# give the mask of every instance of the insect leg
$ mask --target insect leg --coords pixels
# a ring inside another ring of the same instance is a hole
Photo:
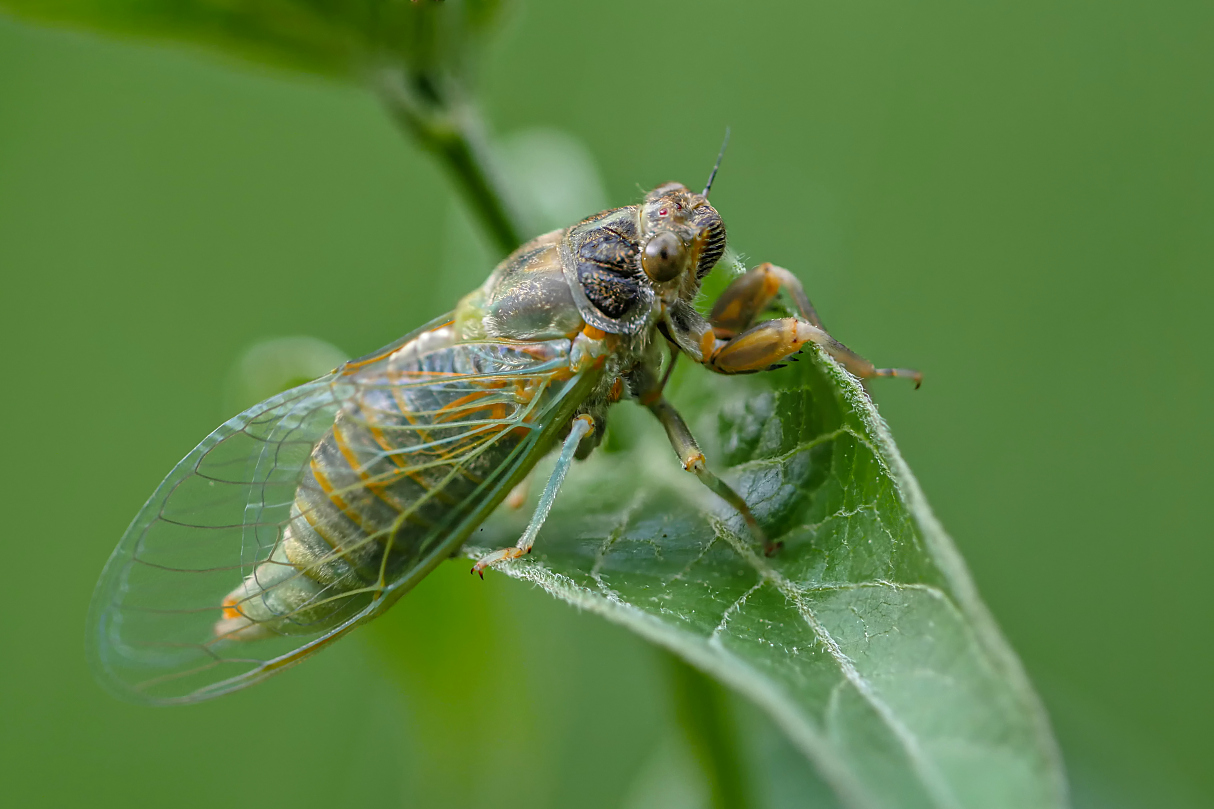
[[[923,374],[912,369],[878,368],[831,336],[825,329],[798,279],[786,269],[767,263],[763,263],[734,280],[713,306],[709,320],[717,340],[714,346],[705,352],[704,363],[713,370],[724,374],[753,372],[767,369],[798,350],[808,341],[819,345],[853,374],[863,380],[876,377],[901,377],[913,379],[918,388]],[[789,294],[799,317],[774,320],[752,325],[781,290]]]
[[[565,440],[555,467],[547,483],[531,520],[516,546],[495,551],[483,556],[470,571],[483,577],[483,569],[499,562],[517,558],[530,552],[537,534],[549,513],[582,439],[594,431],[594,421],[589,415],[581,415],[574,419],[569,435]]]
[[[763,263],[735,279],[718,298],[711,311],[709,319],[718,336],[727,339],[750,328],[782,288],[790,295],[800,318],[820,329],[825,329],[799,280],[790,271],[769,263]]]
[[[820,328],[794,318],[784,318],[762,322],[728,341],[720,341],[705,363],[710,369],[723,374],[745,373],[766,370],[797,351],[805,344],[811,342],[820,346],[839,362],[851,373],[863,380],[876,377],[901,377],[913,379],[917,388],[921,382],[922,374],[912,369],[877,368],[869,361],[847,347]]]
[[[668,437],[685,470],[693,473],[708,488],[736,509],[743,518],[755,539],[764,546],[765,552],[770,555],[778,548],[780,543],[770,543],[744,499],[729,486],[707,469],[705,457],[682,417],[665,399],[660,398],[647,406],[664,426]]]

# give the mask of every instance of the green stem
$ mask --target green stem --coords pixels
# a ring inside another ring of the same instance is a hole
[[[749,804],[738,736],[728,709],[727,694],[719,684],[668,651],[664,656],[667,661],[677,718],[685,734],[685,739],[702,772],[713,809],[745,809]]]
[[[395,119],[411,134],[422,147],[431,152],[450,175],[466,201],[503,255],[510,253],[523,242],[524,229],[493,161],[476,108],[464,96],[454,79],[422,73],[394,73],[385,74],[380,85],[385,103]]]
[[[522,243],[524,230],[493,164],[476,109],[465,98],[453,79],[425,73],[386,73],[379,87],[392,116],[425,148],[433,153],[450,175],[487,232],[504,255]],[[714,809],[747,809],[748,803],[738,742],[729,713],[724,688],[673,654],[666,653],[677,718],[684,731],[688,745],[701,770]]]

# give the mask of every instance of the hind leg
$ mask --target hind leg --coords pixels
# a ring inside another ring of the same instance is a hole
[[[561,452],[555,467],[547,483],[531,520],[517,544],[513,547],[497,550],[482,557],[473,567],[471,572],[483,578],[484,569],[502,561],[515,559],[530,552],[538,533],[550,511],[582,439],[594,431],[594,422],[590,416],[582,415],[574,419],[569,435],[562,446]]]

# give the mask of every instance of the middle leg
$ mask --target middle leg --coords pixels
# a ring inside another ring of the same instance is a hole
[[[685,470],[693,473],[708,488],[732,506],[741,515],[753,537],[763,546],[765,554],[770,555],[780,548],[782,543],[770,543],[744,499],[727,484],[708,470],[705,457],[682,417],[665,399],[659,398],[646,406],[653,412],[665,429],[668,437]]]

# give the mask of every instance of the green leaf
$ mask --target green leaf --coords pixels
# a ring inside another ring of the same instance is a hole
[[[388,67],[414,73],[464,72],[474,54],[476,42],[498,17],[502,0],[424,0],[415,3],[410,0],[0,0],[0,8],[29,19],[141,37],[177,41],[227,52],[249,60],[345,78],[361,79],[365,74]]]
[[[835,789],[845,805],[863,807],[1065,807],[1066,782],[1045,714],[1017,660],[979,600],[958,553],[936,520],[865,391],[832,361],[817,352],[784,370],[749,378],[721,379],[688,367],[674,400],[690,416],[711,464],[741,493],[782,549],[769,559],[749,536],[739,517],[680,469],[659,428],[643,419],[649,415],[627,404],[614,408],[607,452],[599,452],[573,469],[531,556],[501,567],[507,575],[535,583],[556,597],[620,623],[736,689],[767,711]],[[525,510],[496,515],[466,552],[472,557],[515,540],[530,514]]]
[[[412,133],[419,146],[433,153],[447,170],[503,256],[524,240],[519,217],[492,161],[480,118],[467,90],[484,39],[501,17],[505,0],[0,0],[0,9],[32,20],[147,38],[180,42],[230,54],[247,60],[353,80],[376,90],[396,120]]]

